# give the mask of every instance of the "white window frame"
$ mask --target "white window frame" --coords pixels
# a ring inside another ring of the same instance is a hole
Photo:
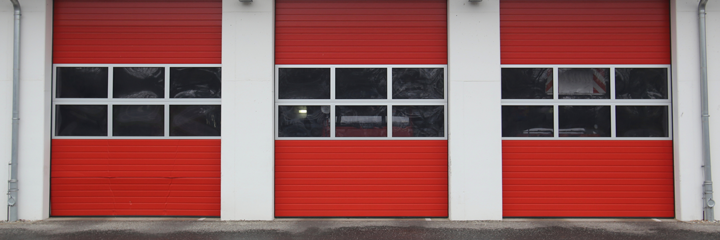
[[[275,94],[274,119],[275,139],[278,140],[448,140],[448,78],[447,65],[275,65]],[[387,68],[387,99],[335,99],[335,68]],[[335,106],[387,106],[387,137],[335,137]],[[392,105],[399,106],[443,106],[444,130],[443,137],[392,137]],[[442,68],[444,76],[443,91],[444,99],[392,99],[392,68]],[[330,106],[330,137],[279,137],[279,131],[278,112],[280,106]],[[330,68],[330,99],[279,99],[279,68]]]
[[[52,106],[51,135],[53,139],[221,139],[221,136],[170,136],[170,105],[216,105],[220,106],[222,103],[222,98],[170,98],[170,67],[221,67],[221,64],[53,64],[52,93]],[[164,81],[164,98],[113,98],[113,67],[161,67],[165,68]],[[112,136],[113,124],[113,105],[164,105],[164,132],[163,136]],[[57,85],[57,67],[108,67],[108,98],[57,98]],[[56,136],[56,123],[57,105],[101,105],[108,106],[107,117],[107,136]]]
[[[502,137],[503,140],[673,140],[672,105],[672,80],[671,65],[630,65],[615,64],[611,65],[501,65],[502,69],[511,68],[548,68],[553,70],[553,99],[501,99],[501,106],[552,106],[554,126],[553,131],[554,137]],[[616,90],[615,71],[616,68],[663,68],[667,69],[667,81],[668,99],[616,99],[615,88]],[[611,133],[611,137],[559,137],[559,106],[610,106]],[[666,106],[668,109],[667,118],[668,130],[668,137],[616,137],[616,130],[617,122],[616,115],[616,106]],[[610,99],[559,99],[559,68],[606,68],[610,69]]]

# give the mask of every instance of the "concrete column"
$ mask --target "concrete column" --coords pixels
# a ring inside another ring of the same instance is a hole
[[[499,0],[485,0],[479,3],[471,3],[466,0],[448,0],[448,33],[449,125],[449,216],[451,220],[502,220],[502,165],[500,71],[500,25]]]
[[[222,103],[222,126],[221,175],[221,220],[274,220],[274,115],[273,106],[274,94],[273,89],[274,79],[274,1],[261,0],[250,3],[241,3],[236,0],[223,0],[222,47],[222,86],[223,90]]]
[[[713,175],[713,188],[715,200],[717,203],[720,196],[720,94],[717,94],[720,89],[720,1],[709,1],[706,8],[707,12],[706,18],[707,30],[708,64],[708,83],[710,124],[710,138]],[[720,205],[714,207],[716,221],[720,215]]]

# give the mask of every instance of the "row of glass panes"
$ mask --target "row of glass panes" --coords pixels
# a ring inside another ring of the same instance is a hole
[[[147,99],[158,98],[221,98],[221,67],[65,67],[56,67],[56,98],[108,98],[108,94],[114,98],[143,98]],[[169,84],[166,86],[166,71],[169,71]],[[170,88],[166,97],[166,87]]]
[[[445,73],[444,68],[393,68],[389,67],[379,68],[361,68],[343,67],[333,68],[329,67],[319,68],[278,67],[278,99],[445,99]]]
[[[502,99],[669,99],[668,68],[543,68],[506,68],[502,68]],[[557,83],[553,81],[557,75]],[[558,90],[554,89],[556,84],[558,85]],[[610,94],[614,89],[614,95]]]
[[[334,132],[334,137],[389,137],[388,133],[393,137],[445,137],[445,113],[443,105],[405,106],[394,105],[352,106],[340,106],[320,105],[311,106],[307,105],[280,105],[277,111],[278,137],[307,137],[314,138],[331,137],[331,128]],[[388,131],[388,118],[391,118],[391,131]],[[388,108],[391,108],[391,114],[388,114]]]
[[[55,128],[55,136],[78,137],[121,136],[147,137],[170,136],[220,136],[221,118],[220,105],[169,105],[169,117],[165,113],[165,105],[56,105]],[[169,132],[165,132],[166,117],[169,118]],[[112,108],[112,115],[108,114],[108,107]]]
[[[669,129],[669,106],[573,106],[559,105],[557,109],[557,129],[555,125],[555,106],[502,106],[502,137],[555,137],[556,133],[558,137],[612,137],[611,110],[615,108],[615,137],[650,137],[665,138],[670,136]]]

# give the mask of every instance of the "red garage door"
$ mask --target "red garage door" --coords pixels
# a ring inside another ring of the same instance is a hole
[[[52,157],[51,162],[51,216],[220,216],[220,90],[221,34],[221,0],[55,0],[54,5],[53,58],[54,68]]]
[[[277,0],[276,5],[276,79],[277,83],[276,108],[275,216],[280,217],[443,217],[448,215],[446,108],[447,51],[446,0],[356,0],[348,1],[326,0]]]
[[[503,212],[505,217],[674,217],[673,156],[671,122],[670,65],[670,3],[666,0],[621,1],[617,0],[564,0],[546,1],[524,0],[501,0],[501,19],[503,150]]]

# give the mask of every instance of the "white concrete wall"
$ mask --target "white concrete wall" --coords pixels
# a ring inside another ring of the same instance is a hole
[[[222,81],[223,94],[222,99],[222,151],[221,164],[222,168],[221,193],[221,220],[274,220],[274,91],[274,1],[261,0],[250,3],[241,3],[236,0],[223,0],[222,64],[223,68]]]
[[[501,138],[500,51],[499,0],[485,0],[479,3],[471,3],[466,0],[448,0],[448,40],[449,118],[449,219],[454,220],[502,220],[502,145]]]
[[[11,156],[11,128],[12,106],[13,52],[13,5],[8,1],[0,3],[0,196],[0,221],[7,220],[7,198],[5,194],[7,192],[8,166]]]
[[[702,168],[702,151],[700,97],[700,85],[698,27],[697,0],[673,0],[671,8],[672,18],[671,22],[672,28],[672,46],[673,110],[673,133],[674,145],[676,218],[685,221],[703,219],[702,190],[703,177]]]
[[[706,8],[707,12],[706,19],[707,29],[708,65],[708,78],[709,82],[708,86],[709,92],[710,135],[711,151],[713,173],[712,174],[714,182],[713,187],[715,201],[720,203],[720,168],[720,94],[716,91],[720,89],[720,1],[709,1]],[[715,208],[715,219],[720,219],[720,205]]]

